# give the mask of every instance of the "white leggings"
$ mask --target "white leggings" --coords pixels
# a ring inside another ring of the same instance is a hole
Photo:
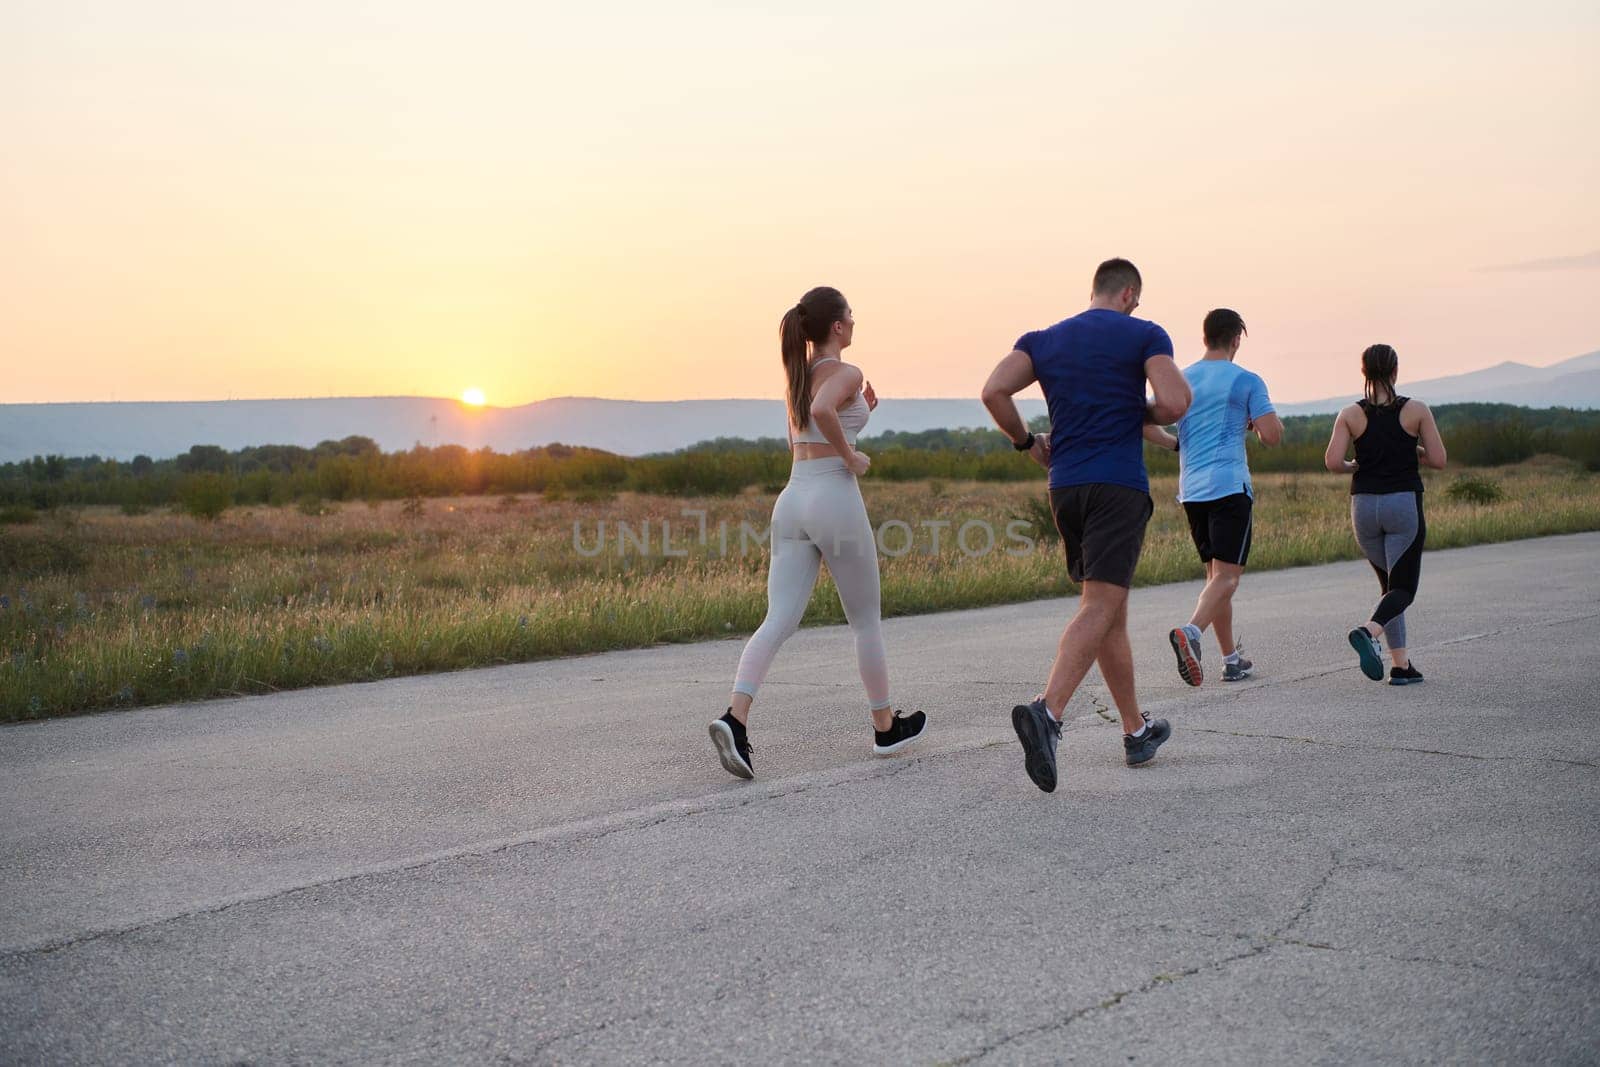
[[[740,660],[733,691],[754,698],[783,642],[797,630],[818,577],[820,562],[825,558],[855,639],[859,670],[872,711],[890,707],[887,664],[881,626],[880,580],[876,544],[857,481],[838,457],[794,461],[789,482],[776,500],[771,527],[771,559],[768,578],[768,609],[764,621],[746,645]]]

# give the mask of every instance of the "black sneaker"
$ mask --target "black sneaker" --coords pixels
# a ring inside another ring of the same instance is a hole
[[[1131,735],[1124,734],[1125,754],[1126,764],[1131,767],[1141,765],[1153,759],[1160,745],[1171,736],[1171,728],[1166,719],[1151,720],[1146,716],[1144,735],[1136,739]]]
[[[1044,699],[1040,698],[1028,704],[1015,706],[1012,713],[1013,726],[1024,749],[1026,773],[1036,786],[1047,793],[1055,790],[1057,783],[1056,752],[1062,726],[1047,710]]]
[[[1423,675],[1413,666],[1408,665],[1406,668],[1392,667],[1390,673],[1389,684],[1393,686],[1416,684],[1424,681]]]
[[[921,711],[916,711],[909,715],[897,714],[893,716],[889,730],[880,731],[875,730],[873,752],[877,756],[887,756],[903,750],[923,736],[926,731],[926,715]]]
[[[733,716],[730,708],[722,717],[709,724],[709,733],[722,765],[729,773],[744,779],[754,779],[751,756],[754,747],[748,741],[746,727]]]

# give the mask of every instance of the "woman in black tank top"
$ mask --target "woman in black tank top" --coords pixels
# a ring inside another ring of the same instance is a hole
[[[1373,680],[1384,679],[1378,638],[1387,637],[1392,664],[1389,676],[1390,685],[1414,684],[1423,680],[1408,658],[1405,613],[1416,597],[1426,533],[1420,464],[1442,470],[1447,457],[1432,414],[1424,403],[1395,393],[1398,359],[1393,347],[1373,344],[1362,354],[1365,399],[1342,410],[1336,420],[1324,461],[1330,471],[1351,473],[1351,515],[1355,536],[1379,580],[1383,595],[1368,623],[1350,630],[1346,638],[1357,653],[1362,671]],[[1353,443],[1355,461],[1344,458]]]
[[[1366,422],[1364,431],[1354,439],[1355,465],[1351,487],[1351,494],[1381,494],[1401,492],[1422,493],[1424,489],[1419,470],[1419,436],[1407,432],[1401,421],[1401,412],[1411,398],[1394,395],[1389,403],[1380,404],[1366,398],[1358,403]]]

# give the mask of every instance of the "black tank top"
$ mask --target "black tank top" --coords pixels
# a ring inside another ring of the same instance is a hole
[[[1359,404],[1367,419],[1365,431],[1353,441],[1358,468],[1352,477],[1351,494],[1382,494],[1398,492],[1421,492],[1424,488],[1419,472],[1418,437],[1407,433],[1400,422],[1400,413],[1409,398],[1397,395],[1392,404],[1380,406],[1363,399]]]

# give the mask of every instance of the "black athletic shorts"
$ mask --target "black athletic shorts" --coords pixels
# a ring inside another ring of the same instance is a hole
[[[1086,580],[1099,581],[1130,588],[1141,551],[1147,525],[1155,507],[1148,493],[1120,485],[1094,483],[1049,490],[1050,502],[1055,521],[1064,543],[1070,578],[1080,584]]]
[[[1193,540],[1203,562],[1208,563],[1214,559],[1242,566],[1246,564],[1251,545],[1253,525],[1252,518],[1253,504],[1250,495],[1241,492],[1213,500],[1198,502],[1190,501],[1183,504],[1189,523]]]

